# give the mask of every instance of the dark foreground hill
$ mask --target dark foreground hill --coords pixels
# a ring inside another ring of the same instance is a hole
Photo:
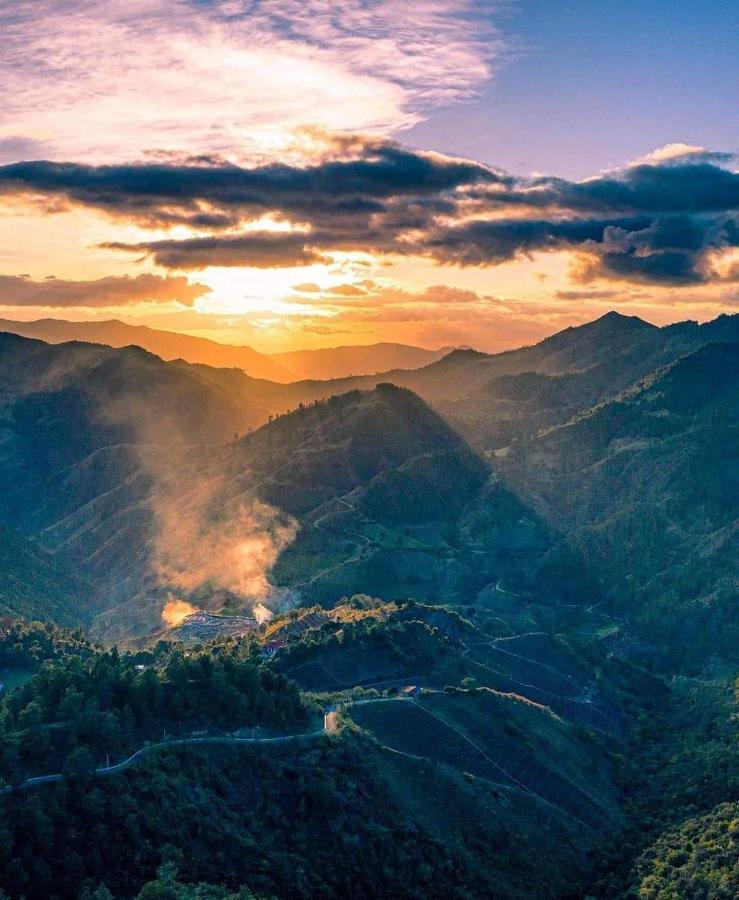
[[[732,896],[714,889],[732,884],[738,778],[733,684],[682,679],[668,684],[601,653],[597,637],[585,644],[489,619],[490,632],[448,609],[415,604],[385,604],[357,596],[322,619],[318,609],[277,618],[259,640],[284,640],[283,649],[267,660],[254,636],[189,650],[164,642],[132,654],[104,651],[51,626],[13,626],[0,637],[0,666],[22,671],[21,686],[0,696],[0,803],[3,815],[0,848],[0,885],[10,896],[223,897],[301,897],[631,897],[663,885],[679,896]],[[119,761],[152,740],[163,743],[117,773],[96,775],[95,768]],[[28,776],[61,772],[59,781],[10,790]],[[282,734],[307,735],[281,743],[258,739]],[[240,744],[228,737],[236,732],[258,740]],[[323,734],[318,726],[319,710],[329,710]],[[295,683],[322,691],[320,695],[300,693]],[[220,734],[222,744],[194,743]]]
[[[167,644],[132,655],[98,651],[55,631],[17,627],[0,640],[0,660],[13,661],[12,648],[43,645],[43,652],[16,656],[29,670],[24,684],[0,700],[0,775],[4,785],[17,786],[28,776],[61,771],[61,781],[1,792],[3,842],[0,846],[0,886],[11,896],[69,897],[104,888],[117,897],[134,897],[163,862],[175,867],[183,881],[220,883],[233,891],[243,884],[259,897],[505,897],[556,896],[586,883],[591,857],[620,823],[612,739],[585,729],[518,694],[465,687],[427,692],[411,701],[360,690],[356,707],[346,691],[320,698],[335,718],[325,733],[316,732],[316,703],[260,656],[254,638],[186,652]],[[434,610],[408,608],[367,628],[345,626],[346,646],[403,648],[432,667],[435,651],[459,653],[441,630],[423,620]],[[304,734],[308,737],[282,742],[165,745],[116,774],[93,774],[99,764],[124,758],[147,741],[234,733],[255,735]],[[594,673],[561,649],[563,675],[584,686]],[[343,630],[338,629],[320,646],[302,648],[308,656],[335,653]],[[469,638],[474,629],[457,618]]]

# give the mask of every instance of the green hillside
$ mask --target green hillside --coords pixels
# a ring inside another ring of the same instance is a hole
[[[134,896],[164,862],[174,865],[183,881],[220,883],[232,890],[244,884],[257,895],[295,897],[310,895],[371,897],[390,892],[397,896],[526,897],[539,890],[555,896],[586,879],[590,868],[584,849],[597,850],[618,820],[610,762],[596,759],[598,742],[567,725],[548,710],[512,696],[484,692],[432,697],[433,711],[496,746],[489,751],[511,755],[506,765],[527,780],[490,779],[475,758],[453,757],[446,724],[438,737],[433,717],[429,721],[435,744],[418,759],[382,748],[382,722],[367,736],[347,722],[316,733],[315,703],[262,659],[252,638],[185,652],[162,642],[150,651],[124,655],[75,644],[50,643],[46,661],[24,685],[0,698],[0,777],[18,789],[0,794],[3,813],[0,884],[11,896],[23,894],[62,898],[104,886],[116,896]],[[129,766],[111,774],[93,773],[96,767],[115,763],[149,740],[164,742]],[[24,777],[60,771],[57,782],[23,786]],[[116,841],[101,840],[103,822],[116,821]],[[18,631],[0,642],[2,655],[26,634]],[[388,699],[377,705],[401,712],[405,701]],[[198,747],[204,735],[222,742]],[[233,734],[247,734],[247,741],[237,746]],[[289,735],[285,742],[270,742],[274,735]],[[57,852],[45,855],[51,841]]]
[[[262,897],[653,897],[732,896],[739,769],[736,751],[737,587],[736,511],[739,507],[737,316],[661,328],[613,314],[530,347],[495,356],[459,350],[423,369],[367,378],[276,385],[251,379],[239,371],[162,360],[137,348],[45,344],[0,334],[0,759],[4,823],[0,831],[0,887],[11,896],[224,896],[244,888]],[[221,616],[222,636],[204,646],[163,625],[159,614],[171,594],[213,613],[250,613],[256,593],[279,611],[266,622],[235,629]],[[103,647],[48,622],[83,626]]]
[[[59,566],[52,556],[8,528],[0,526],[0,615],[13,618],[48,619],[67,625],[89,620],[97,604],[90,584],[72,572]]]
[[[613,609],[634,618],[645,641],[658,644],[684,662],[711,652],[735,658],[738,644],[736,597],[738,587],[736,513],[739,503],[739,344],[713,343],[658,371],[613,400],[521,446],[505,462],[510,479],[556,528],[568,531],[569,540],[593,561],[592,571],[606,588]]]

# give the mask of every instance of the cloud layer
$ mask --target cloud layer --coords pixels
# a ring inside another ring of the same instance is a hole
[[[385,138],[323,135],[324,159],[305,165],[278,163],[249,167],[204,160],[184,162],[95,166],[77,163],[23,162],[0,167],[0,195],[24,197],[55,210],[76,206],[94,209],[123,222],[159,231],[185,225],[192,237],[108,242],[105,247],[147,256],[168,269],[202,269],[210,266],[287,267],[329,261],[333,252],[360,251],[378,255],[427,257],[439,263],[466,266],[492,266],[539,252],[567,250],[577,255],[580,280],[599,278],[676,286],[702,284],[728,277],[716,267],[716,259],[739,244],[739,174],[729,168],[730,154],[668,153],[659,162],[641,163],[579,182],[555,178],[518,178],[476,162],[409,150]],[[280,231],[259,227],[266,218],[280,226]]]

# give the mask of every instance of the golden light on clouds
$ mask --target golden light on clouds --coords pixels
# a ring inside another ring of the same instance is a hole
[[[505,49],[493,21],[497,5],[466,0],[434,0],[421,4],[343,0],[338,6],[314,0],[221,0],[90,4],[75,0],[39,0],[32,15],[19,4],[0,12],[5,54],[0,63],[4,104],[0,133],[0,313],[7,318],[117,318],[271,350],[396,340],[433,347],[461,343],[499,350],[618,308],[662,323],[688,317],[705,319],[737,308],[736,157],[677,140],[582,180],[507,173],[485,162],[404,145],[397,136],[443,107],[477,96],[494,76]]]

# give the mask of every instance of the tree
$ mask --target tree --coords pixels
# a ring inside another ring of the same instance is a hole
[[[71,752],[67,758],[64,769],[65,776],[75,778],[84,777],[93,773],[96,767],[95,759],[90,751],[85,747],[78,747]]]

